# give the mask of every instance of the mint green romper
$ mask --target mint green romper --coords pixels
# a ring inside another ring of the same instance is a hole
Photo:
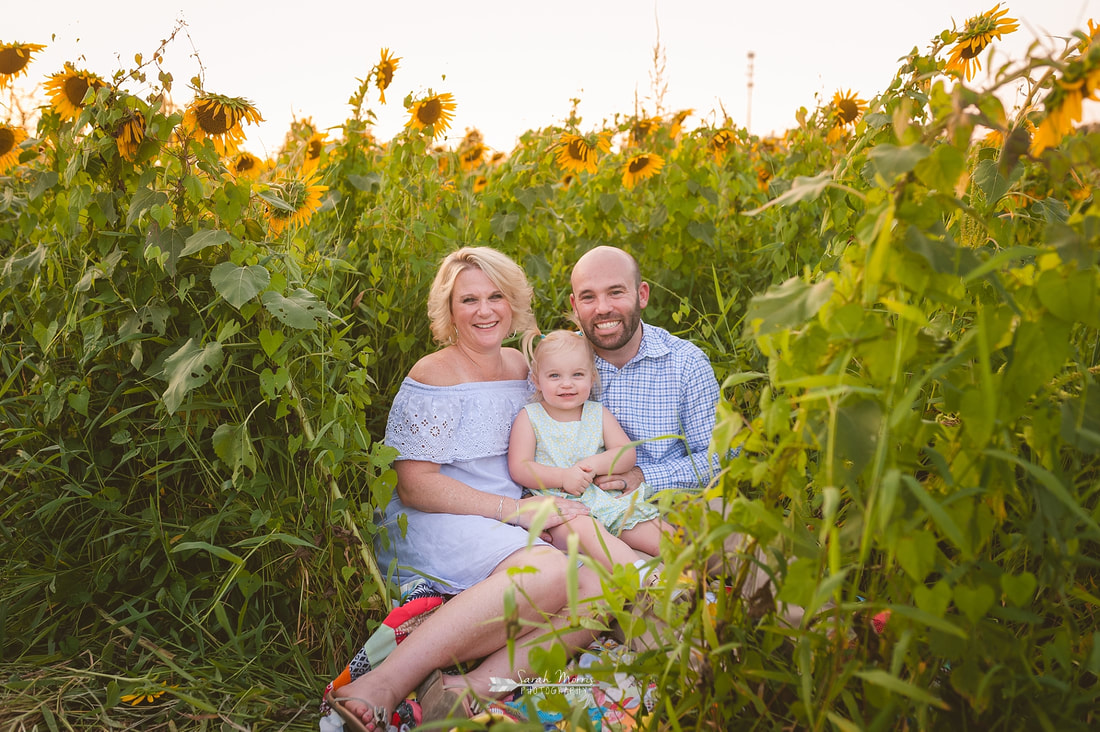
[[[602,404],[588,400],[583,406],[581,421],[559,422],[550,417],[540,402],[525,405],[536,438],[535,463],[563,468],[569,467],[583,459],[604,451]],[[621,491],[606,491],[591,483],[582,495],[575,496],[558,489],[545,489],[541,492],[580,501],[588,507],[592,516],[599,520],[613,535],[618,536],[623,530],[633,528],[638,524],[658,517],[658,508],[645,502],[641,490],[623,495]]]

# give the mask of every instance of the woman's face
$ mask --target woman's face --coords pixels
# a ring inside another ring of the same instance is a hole
[[[459,343],[465,346],[486,348],[491,347],[499,348],[503,340],[511,334],[512,313],[511,308],[503,293],[481,269],[471,267],[460,272],[456,278],[451,296],[451,312]]]

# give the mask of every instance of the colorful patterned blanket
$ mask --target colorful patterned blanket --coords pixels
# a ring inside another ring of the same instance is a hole
[[[511,694],[488,705],[482,716],[488,721],[492,716],[532,721],[535,715],[546,731],[570,728],[562,709],[585,709],[596,731],[627,732],[636,728],[652,708],[655,687],[642,688],[627,674],[615,674],[612,682],[594,680],[586,671],[596,667],[603,669],[630,663],[630,650],[610,639],[597,639],[572,663],[568,672],[558,679],[501,679],[502,691],[515,687]],[[418,585],[407,593],[405,601],[391,612],[342,672],[326,686],[325,692],[333,691],[349,683],[379,663],[425,619],[445,601],[444,597]],[[321,707],[320,732],[343,732],[343,721],[322,700]],[[410,725],[395,715],[390,724],[390,732],[404,732]]]

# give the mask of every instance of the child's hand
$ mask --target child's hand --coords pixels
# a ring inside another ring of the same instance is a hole
[[[592,482],[595,476],[595,471],[584,463],[578,463],[568,468],[564,469],[562,490],[571,495],[579,496],[583,494],[587,488]]]

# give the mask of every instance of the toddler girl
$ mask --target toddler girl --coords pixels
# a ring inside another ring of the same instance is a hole
[[[569,533],[577,534],[582,551],[610,570],[617,564],[642,566],[634,549],[656,556],[659,552],[659,539],[666,526],[657,516],[657,507],[644,503],[641,492],[604,491],[593,483],[594,476],[629,470],[635,463],[635,449],[614,416],[601,403],[589,400],[597,378],[592,347],[583,335],[560,329],[538,339],[530,359],[531,378],[537,391],[535,400],[520,411],[511,430],[507,463],[513,480],[532,491],[578,499],[588,507],[591,514],[549,529],[553,545],[564,550]]]

